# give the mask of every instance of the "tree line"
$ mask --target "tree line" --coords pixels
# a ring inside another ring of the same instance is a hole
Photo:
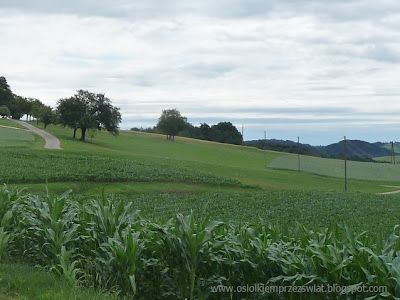
[[[44,104],[38,99],[22,97],[13,93],[5,77],[0,77],[0,114],[3,118],[8,117],[19,120],[25,115],[28,120],[34,120],[42,122],[45,128],[50,124],[60,124],[64,126],[69,127],[73,130],[74,140],[79,129],[81,133],[80,140],[85,141],[88,130],[105,130],[114,134],[118,133],[121,120],[121,114],[119,108],[113,106],[111,100],[103,94],[90,92],[85,90],[78,90],[76,94],[68,98],[64,98],[57,101],[57,105],[55,109]],[[152,128],[145,129],[131,128],[134,130],[161,133],[166,135],[168,140],[174,140],[175,136],[180,136],[212,141],[239,145],[243,143],[243,136],[231,122],[221,122],[211,126],[206,123],[196,126],[193,125],[176,109],[163,110],[156,126]]]
[[[5,77],[1,76],[0,79],[0,116],[4,118],[9,117],[19,120],[25,115],[30,120],[35,119],[44,123],[46,126],[54,121],[54,112],[51,107],[44,104],[39,100],[34,98],[28,98],[14,94],[9,86]]]
[[[130,130],[154,133],[161,133],[166,135],[168,139],[173,140],[175,136],[181,136],[204,140],[240,145],[243,143],[243,136],[231,122],[220,122],[217,124],[211,126],[206,123],[203,123],[199,126],[195,126],[188,122],[186,117],[182,116],[180,112],[176,109],[166,109],[168,110],[163,110],[156,126],[151,128],[132,128]]]
[[[27,120],[34,119],[43,122],[45,128],[50,124],[62,124],[73,129],[73,138],[76,138],[76,133],[78,129],[82,130],[80,140],[85,141],[88,129],[101,130],[105,130],[114,134],[118,133],[121,116],[119,108],[113,106],[110,99],[103,94],[95,93],[83,90],[79,90],[74,96],[58,100],[55,110],[49,106],[45,105],[38,99],[28,98],[16,95],[12,92],[5,77],[0,77],[0,116],[4,118],[9,117],[19,120],[26,114]]]

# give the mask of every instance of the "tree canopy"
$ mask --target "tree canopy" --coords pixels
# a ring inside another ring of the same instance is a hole
[[[47,106],[43,106],[39,113],[39,117],[40,121],[44,124],[44,128],[46,128],[49,124],[54,123],[55,123],[56,119],[56,113],[51,107]]]
[[[81,140],[84,141],[86,137],[86,130],[91,129],[106,130],[114,134],[118,134],[119,125],[121,121],[121,115],[118,108],[113,106],[110,99],[103,94],[96,94],[83,90],[79,90],[75,95],[69,98],[59,100],[57,106],[57,112],[59,117],[59,121],[64,125],[74,129],[74,139],[76,134],[77,129],[81,129]]]
[[[241,134],[234,125],[230,122],[221,122],[217,124],[212,126],[211,127],[211,140],[218,142],[224,143],[235,144],[242,144],[243,139]]]
[[[161,115],[158,121],[157,128],[163,133],[167,135],[167,139],[171,139],[173,140],[175,136],[187,126],[187,118],[182,116],[178,110],[176,109],[166,109],[168,110],[163,110]]]
[[[9,85],[8,84],[6,78],[2,76],[0,76],[0,106],[5,106],[9,107],[10,102],[13,100],[13,95]]]
[[[38,120],[40,119],[41,115],[40,115],[46,107],[40,100],[36,99],[28,98],[13,94],[13,93],[5,77],[0,75],[0,106],[3,107],[1,111],[6,111],[4,107],[6,107],[9,113],[8,112],[7,116],[11,116],[14,119],[20,119],[24,115],[30,118],[34,117]],[[6,116],[5,114],[2,115]]]
[[[8,117],[12,114],[11,113],[8,107],[4,105],[3,105],[1,106],[0,107],[0,116],[3,117]]]
[[[163,110],[156,127],[144,129],[132,128],[132,130],[137,130],[145,132],[160,132],[167,135],[167,139],[173,139],[176,135],[193,138],[218,142],[241,145],[243,141],[243,138],[241,134],[231,122],[219,122],[218,124],[210,126],[206,123],[202,123],[198,127],[193,125],[188,122],[186,117],[182,116],[177,109],[166,109],[168,110]]]

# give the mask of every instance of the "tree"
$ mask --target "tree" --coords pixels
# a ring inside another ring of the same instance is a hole
[[[31,105],[31,109],[30,114],[33,118],[37,120],[37,122],[38,124],[41,116],[41,113],[44,107],[44,105],[40,100],[36,99],[30,99]]]
[[[5,117],[9,117],[11,115],[10,111],[8,107],[4,105],[0,106],[0,116],[4,118]]]
[[[8,106],[10,110],[11,116],[13,119],[17,119],[18,120],[26,113],[27,109],[27,102],[26,98],[20,96],[14,95],[12,100],[9,104]]]
[[[224,143],[235,144],[239,145],[242,144],[243,139],[241,134],[234,125],[230,122],[221,122],[216,125],[211,126],[211,139],[214,141]]]
[[[95,107],[97,116],[97,122],[98,122],[97,126],[99,130],[104,129],[114,134],[118,134],[119,125],[121,121],[121,115],[118,108],[114,107],[111,103],[111,100],[107,98],[104,94],[96,94],[96,103]]]
[[[4,105],[9,107],[10,102],[13,100],[13,94],[9,86],[5,77],[1,76],[0,77],[0,106],[2,106]]]
[[[48,106],[43,106],[40,115],[40,121],[43,122],[45,128],[50,124],[55,122],[56,118],[56,115],[52,108]]]
[[[67,126],[73,129],[73,138],[76,139],[76,132],[79,127],[79,123],[82,116],[82,112],[84,109],[84,103],[74,96],[69,98],[59,100],[57,106],[57,112],[60,122],[65,126]]]
[[[187,123],[187,118],[182,116],[178,110],[176,109],[169,109],[167,110],[163,110],[161,115],[158,121],[157,127],[162,133],[166,134],[167,138],[167,139],[172,140],[170,139],[174,140],[175,135],[177,135],[180,131],[184,129]]]
[[[28,118],[31,114],[32,110],[32,103],[31,99],[26,98],[24,97],[20,97],[24,99],[23,100],[20,105],[21,105],[21,110],[24,115],[26,115],[26,120],[28,120]]]
[[[77,129],[81,129],[81,140],[85,142],[86,136],[87,129],[106,130],[114,134],[117,134],[119,129],[119,125],[121,121],[121,115],[118,108],[114,107],[111,103],[111,100],[107,98],[104,94],[95,94],[84,90],[80,90],[74,96],[66,99],[62,99],[58,101],[57,112],[61,123],[74,129],[74,139],[76,134]]]
[[[211,127],[206,123],[202,123],[200,126],[200,131],[201,139],[208,140],[212,139],[211,138]]]
[[[33,116],[39,121],[40,114],[45,106],[40,100],[29,98],[27,98],[13,94],[9,86],[5,77],[0,77],[0,106],[7,106],[10,112],[9,116],[10,115],[15,119],[19,119],[26,114],[27,120]]]

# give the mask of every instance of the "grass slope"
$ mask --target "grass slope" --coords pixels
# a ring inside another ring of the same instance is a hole
[[[272,151],[263,151],[255,148],[230,145],[184,138],[177,138],[175,142],[168,141],[161,135],[123,131],[116,137],[104,132],[97,133],[95,137],[84,143],[71,139],[72,133],[70,129],[57,126],[49,126],[47,130],[60,138],[66,152],[74,152],[82,155],[89,153],[103,154],[115,158],[127,158],[155,165],[164,164],[183,167],[216,175],[235,179],[246,185],[258,186],[265,189],[336,190],[343,191],[343,181],[339,178],[331,178],[303,172],[299,173],[286,170],[274,170],[266,167],[275,159],[286,155]],[[352,180],[350,189],[356,191],[379,192],[388,190],[381,185],[392,185],[396,183],[390,180],[381,183],[357,180]]]
[[[88,154],[84,155],[80,155],[76,153],[55,151],[45,151],[26,149],[19,149],[14,151],[6,150],[0,150],[0,154],[4,161],[0,170],[0,182],[14,183],[23,182],[47,182],[78,181],[101,182],[124,182],[128,181],[143,182],[178,182],[197,183],[221,185],[240,185],[237,181],[187,169],[181,168],[166,164],[154,165],[137,160],[121,159],[104,156],[99,156]]]
[[[165,220],[179,212],[187,213],[192,210],[199,216],[210,215],[212,219],[224,220],[229,223],[262,222],[273,225],[284,231],[295,233],[298,221],[312,229],[318,229],[344,223],[357,232],[367,230],[373,241],[380,241],[397,222],[400,211],[398,196],[379,196],[367,193],[339,193],[343,188],[343,179],[289,170],[278,170],[267,168],[269,164],[287,156],[279,152],[263,151],[254,148],[228,145],[182,138],[177,138],[175,142],[167,141],[164,136],[123,131],[116,137],[103,132],[98,133],[85,143],[71,139],[72,130],[58,126],[50,126],[47,130],[60,138],[65,150],[56,152],[43,149],[0,149],[1,162],[0,177],[3,181],[23,183],[29,190],[43,193],[46,185],[51,192],[59,193],[71,188],[80,195],[98,196],[103,191],[116,193],[126,201],[133,202],[134,208],[141,210],[141,214],[153,220]],[[384,184],[395,185],[392,181],[353,180],[349,183],[352,191],[374,192],[385,191]],[[26,293],[20,283],[9,290],[2,288],[0,280],[0,294],[25,299],[46,298],[46,291],[36,294]],[[15,265],[15,282],[22,282],[24,277],[36,276],[36,270],[27,268],[18,273],[19,265]],[[238,179],[243,185],[256,186],[261,189],[246,189],[236,184],[224,185],[224,178],[230,178],[234,184]],[[65,283],[61,282],[60,296],[49,291],[49,299],[64,299],[62,294]],[[51,282],[50,289],[54,286],[52,277],[45,277],[42,282]],[[5,282],[12,282],[5,275],[1,275]],[[47,185],[45,181],[56,181]],[[14,269],[13,264],[5,267]],[[93,292],[83,291],[89,295]],[[34,148],[36,144],[29,144]]]
[[[359,162],[355,161],[347,161],[347,172],[348,178],[363,180],[380,181],[400,181],[400,166],[382,163]],[[301,156],[300,158],[302,171],[308,172],[320,175],[333,177],[344,178],[344,161],[337,159],[330,159],[307,156]],[[269,162],[269,167],[277,169],[298,170],[298,159],[297,155],[284,155]]]
[[[7,148],[13,147],[40,148],[45,142],[39,137],[33,134],[26,130],[20,125],[13,120],[3,119],[0,118],[0,148],[8,147]],[[7,127],[1,127],[5,125]]]
[[[13,127],[22,129],[25,128],[13,120],[0,118],[0,125],[3,126]]]

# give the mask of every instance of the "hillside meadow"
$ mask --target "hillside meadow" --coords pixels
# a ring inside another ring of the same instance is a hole
[[[4,119],[0,118],[0,149],[4,147],[8,148],[13,147],[40,148],[44,143],[40,138],[26,130],[21,126],[17,123],[12,120]]]
[[[276,162],[292,165],[294,160],[283,153],[177,137],[173,143],[161,135],[122,131],[116,136],[101,132],[88,132],[88,142],[72,140],[72,129],[51,125],[46,129],[61,140],[63,150],[43,150],[39,138],[19,144],[5,143],[13,146],[0,148],[1,161],[0,180],[8,185],[2,188],[0,240],[0,294],[18,299],[35,298],[43,282],[54,281],[47,291],[48,299],[88,299],[124,297],[171,299],[226,299],[208,292],[214,284],[232,284],[263,279],[274,284],[320,282],[353,285],[362,282],[367,285],[385,284],[390,295],[397,295],[395,280],[385,281],[384,277],[398,274],[391,266],[398,258],[396,254],[398,236],[396,227],[400,214],[399,195],[376,195],[395,188],[396,182],[371,171],[375,164],[360,163],[359,174],[370,174],[367,178],[352,176],[349,183],[350,191],[345,194],[339,166],[343,161],[301,157],[312,166],[330,169],[329,174],[319,174],[311,169],[306,172],[276,169]],[[21,282],[37,275],[38,284],[25,291]],[[29,132],[15,130],[17,140]],[[156,291],[151,278],[157,278],[160,289]],[[345,263],[340,271],[335,270],[340,259]],[[374,278],[368,275],[378,270],[383,273]],[[385,254],[385,263],[376,258]],[[225,281],[233,271],[237,276]],[[377,167],[386,168],[388,164],[376,164]],[[352,257],[357,257],[357,263],[352,263]],[[234,268],[236,260],[243,262]],[[275,256],[278,250],[284,256]]]
[[[374,162],[347,161],[347,174],[348,178],[352,179],[376,181],[391,181],[396,182],[400,181],[400,165],[394,164]],[[344,172],[345,168],[344,164],[344,160],[308,156],[300,155],[300,161],[301,171],[328,177],[344,178]],[[298,170],[298,155],[288,154],[273,159],[269,162],[268,167],[276,169],[287,170]]]
[[[60,138],[65,152],[78,153],[81,157],[90,154],[103,155],[117,159],[123,158],[155,165],[170,165],[174,167],[182,167],[240,181],[242,185],[256,187],[264,189],[305,190],[321,190],[344,191],[343,179],[324,176],[303,172],[299,173],[288,170],[275,170],[269,167],[270,163],[275,159],[286,156],[282,153],[271,151],[263,151],[255,148],[223,144],[177,137],[175,142],[167,141],[163,135],[125,131],[121,131],[117,137],[104,132],[96,132],[93,138],[89,138],[88,142],[82,143],[72,139],[72,133],[71,129],[50,125],[47,130]],[[372,180],[352,180],[349,186],[350,191],[375,192],[382,192],[390,190],[383,185],[395,185],[395,182],[389,180],[376,182]]]

